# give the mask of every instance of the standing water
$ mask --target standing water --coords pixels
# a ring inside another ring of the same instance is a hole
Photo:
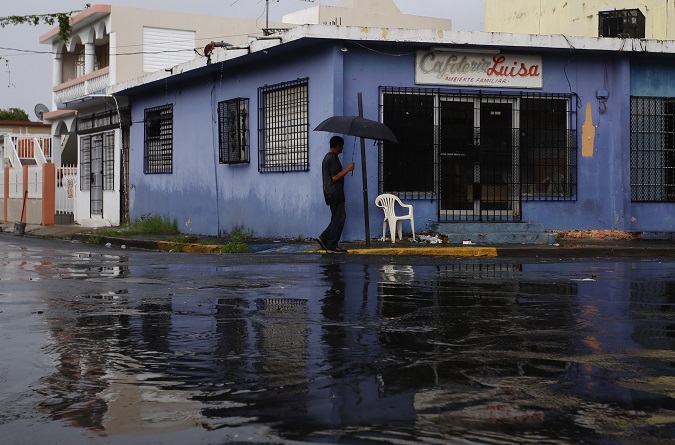
[[[124,255],[7,249],[0,270],[0,436],[6,444],[60,443],[141,444],[291,443],[394,444],[666,444],[675,439],[675,362],[674,341],[675,263],[629,262],[521,263],[456,261],[450,264],[404,265],[364,260],[363,264],[331,262],[334,257],[308,262],[262,265],[253,260],[229,264],[227,255],[191,262],[196,256],[128,252]]]

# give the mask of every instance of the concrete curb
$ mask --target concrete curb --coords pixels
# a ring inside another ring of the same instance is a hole
[[[675,257],[675,243],[671,240],[616,240],[576,239],[552,244],[508,244],[487,246],[481,245],[463,245],[403,243],[386,247],[379,245],[365,247],[365,242],[348,242],[343,245],[352,255],[397,256],[413,256],[471,258],[602,258],[622,257],[645,258]],[[85,243],[170,252],[189,252],[221,254],[222,245],[189,243],[171,240],[153,239],[159,237],[151,236],[144,238],[136,236],[124,238],[99,235],[94,231],[89,232],[80,226],[46,226],[28,225],[23,236],[68,239]],[[286,242],[278,240],[255,240],[246,243],[251,253],[270,254],[328,254],[312,242]],[[9,234],[19,235],[11,223],[1,223],[0,231]]]

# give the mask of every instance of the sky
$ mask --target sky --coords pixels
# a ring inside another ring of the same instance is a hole
[[[50,107],[51,101],[52,63],[51,46],[39,43],[39,37],[54,27],[47,25],[10,25],[0,29],[0,109],[21,108],[27,113],[30,120],[37,121],[34,111],[36,104],[44,104]],[[107,0],[98,3],[122,6],[180,11],[259,20],[261,28],[265,26],[267,0]],[[394,0],[402,13],[452,19],[454,31],[482,31],[484,20],[484,0]],[[3,1],[0,7],[0,17],[74,11],[83,9],[87,1],[73,0],[21,0],[17,1]],[[273,0],[269,0],[269,20],[279,22],[284,14],[317,5],[337,5],[339,0]]]

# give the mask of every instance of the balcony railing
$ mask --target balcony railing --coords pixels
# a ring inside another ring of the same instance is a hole
[[[109,67],[106,67],[83,76],[82,76],[54,87],[54,98],[56,103],[66,103],[83,98],[91,94],[104,93],[109,84]]]
[[[5,157],[8,161],[9,165],[14,168],[19,168],[23,165],[31,164],[42,165],[52,158],[51,141],[51,136],[19,134],[4,134]]]

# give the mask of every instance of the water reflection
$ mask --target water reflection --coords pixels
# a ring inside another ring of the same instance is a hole
[[[103,434],[136,433],[150,429],[226,431],[252,425],[281,438],[319,442],[340,440],[345,443],[409,443],[460,440],[479,443],[619,443],[618,436],[628,434],[652,443],[671,436],[675,425],[675,377],[673,345],[673,306],[675,264],[646,263],[589,265],[567,264],[459,264],[444,266],[408,266],[335,263],[300,265],[289,275],[288,265],[266,265],[264,271],[235,266],[218,269],[227,285],[188,289],[159,298],[128,292],[94,298],[81,296],[61,303],[48,320],[52,336],[51,353],[55,361],[54,372],[43,380],[41,409],[53,419]],[[285,285],[247,288],[233,278],[247,272],[276,278]]]

